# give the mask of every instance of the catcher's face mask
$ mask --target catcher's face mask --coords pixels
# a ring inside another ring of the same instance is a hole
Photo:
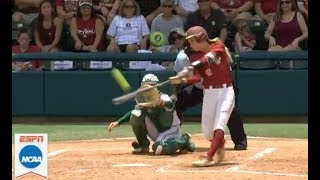
[[[159,83],[155,82],[144,82],[140,84],[142,85],[141,86],[145,85],[149,85],[153,86]]]
[[[139,93],[138,94],[136,98],[136,102],[139,103],[155,102],[159,101],[160,97],[160,92],[157,88],[153,88],[151,89],[150,89],[146,91]],[[141,89],[146,88],[151,86],[153,86],[147,83],[146,83],[140,87]]]

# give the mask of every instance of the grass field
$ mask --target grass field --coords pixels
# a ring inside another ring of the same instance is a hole
[[[106,131],[107,125],[106,123],[98,123],[90,124],[86,123],[78,124],[64,124],[43,124],[39,125],[31,124],[12,124],[12,141],[14,144],[14,133],[48,133],[48,137],[49,141],[81,140],[96,139],[112,138],[125,137],[134,137],[130,124],[125,124],[120,126],[115,129],[110,133]],[[257,124],[253,124],[244,124],[245,131],[248,136],[275,137],[291,138],[308,139],[308,124],[292,124],[294,123],[286,124],[279,124],[281,123],[273,124],[263,124],[261,123]],[[184,123],[181,128],[182,133],[187,132],[191,134],[196,134],[201,133],[201,127],[200,123]],[[228,129],[226,134],[229,134]]]

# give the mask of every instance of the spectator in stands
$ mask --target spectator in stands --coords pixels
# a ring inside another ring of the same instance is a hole
[[[41,49],[42,49],[42,52],[51,52],[58,51],[60,48],[60,41],[62,30],[63,23],[62,19],[56,16],[52,3],[50,0],[43,0],[40,4],[40,11],[38,17],[35,22],[33,26],[33,33],[35,38],[35,42],[37,46]]]
[[[71,19],[70,26],[70,32],[75,42],[75,46],[74,47],[76,51],[88,51],[86,52],[104,51],[105,49],[104,38],[103,30],[104,32],[104,26],[103,21],[100,16],[97,16],[93,10],[93,5],[91,0],[80,0],[79,2],[79,6],[77,14],[77,16]]]
[[[201,26],[205,28],[208,33],[209,38],[212,39],[218,37],[219,37],[222,42],[225,42],[227,35],[226,22],[226,18],[222,11],[218,9],[214,9],[210,7],[211,1],[212,0],[199,0],[197,1],[199,8],[196,12],[190,13],[187,17],[187,21],[184,29],[188,29],[194,26]]]
[[[246,19],[248,20],[252,18],[252,15],[250,11],[253,7],[253,0],[213,0],[212,5],[211,3],[212,8],[217,9],[215,8],[221,9],[227,18],[227,21],[232,23],[237,26],[237,21],[241,19]]]
[[[176,27],[183,28],[183,21],[181,17],[173,14],[174,4],[175,0],[161,0],[161,6],[163,13],[160,14],[156,16],[152,22],[151,29],[151,33],[156,31],[160,31],[161,32],[165,35],[165,39],[166,39],[165,45],[168,45],[168,36],[172,29]]]
[[[182,17],[185,23],[188,14],[189,14],[196,11],[199,7],[197,3],[197,0],[176,0],[175,6],[175,10],[177,14],[178,15]]]
[[[138,4],[139,5],[141,14],[144,16],[149,26],[151,26],[151,24],[153,20],[156,16],[162,12],[162,8],[160,6],[160,0],[136,0],[136,1]]]
[[[238,24],[238,28],[237,29],[238,31],[235,36],[235,52],[238,53],[244,51],[252,51],[256,44],[256,40],[255,36],[250,30],[245,20],[241,20]]]
[[[306,20],[308,19],[308,0],[297,0],[297,5],[300,12],[305,16]]]
[[[26,25],[31,25],[32,21],[38,16],[39,7],[40,3],[42,0],[14,0],[14,4],[16,8],[15,12],[12,15],[12,20],[13,22],[22,23]]]
[[[17,36],[18,45],[13,46],[12,49],[12,53],[32,53],[41,52],[41,49],[38,47],[30,44],[31,40],[31,35],[27,28],[21,28]],[[12,62],[12,71],[20,71],[37,70],[41,70],[44,68],[44,64],[42,61],[36,60],[32,60],[34,61],[16,62]]]
[[[297,50],[301,50],[300,43],[301,43],[308,38],[308,29],[305,21],[302,15],[298,10],[297,5],[295,0],[280,0],[278,4],[280,8],[278,9],[274,18],[270,23],[265,33],[265,37],[269,42],[269,51],[280,51]]]
[[[121,0],[100,0],[99,5],[97,5],[96,4],[95,9],[98,13],[103,15],[106,20],[107,24],[110,25],[113,19],[118,13],[119,8],[120,6]]]
[[[278,4],[279,3],[277,2],[281,0],[256,0],[255,1],[254,7],[256,14],[253,18],[259,21],[263,21],[267,23],[268,24],[273,18],[276,12]]]
[[[56,0],[56,10],[59,17],[63,19],[63,20],[69,24],[71,19],[77,14],[78,9],[80,0]],[[97,0],[93,0],[92,2],[96,9],[98,9],[99,3],[99,1]]]
[[[169,52],[179,53],[184,48],[185,40],[186,35],[183,29],[181,28],[175,28],[173,29],[172,29],[169,35],[168,40],[171,47],[169,50]]]
[[[147,42],[150,31],[145,18],[140,14],[140,8],[135,0],[123,0],[120,5],[119,14],[113,20],[108,29],[107,34],[108,38],[110,39],[110,43],[106,50],[109,52],[136,52],[140,49],[147,50]]]

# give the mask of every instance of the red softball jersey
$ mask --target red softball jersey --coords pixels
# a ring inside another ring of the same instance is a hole
[[[188,78],[187,79],[187,83],[193,84],[201,80],[201,78],[203,79],[202,84],[204,88],[208,88],[211,86],[215,87],[217,86],[221,86],[222,84],[226,84],[230,85],[232,82],[232,77],[229,64],[227,58],[228,57],[225,50],[224,44],[220,42],[216,42],[209,47],[209,51],[207,52],[197,52],[190,56],[190,61],[192,62],[197,60],[201,60],[202,64],[199,68],[194,70],[194,74]],[[210,53],[208,52],[212,52],[215,54],[219,57],[220,57],[220,60],[215,63],[211,64],[208,63],[205,54]]]

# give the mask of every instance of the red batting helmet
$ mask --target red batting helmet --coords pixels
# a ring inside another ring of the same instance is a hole
[[[208,38],[208,34],[207,32],[203,27],[199,26],[194,26],[190,28],[186,31],[186,39],[193,38],[191,37],[196,37],[197,41],[207,40]]]

